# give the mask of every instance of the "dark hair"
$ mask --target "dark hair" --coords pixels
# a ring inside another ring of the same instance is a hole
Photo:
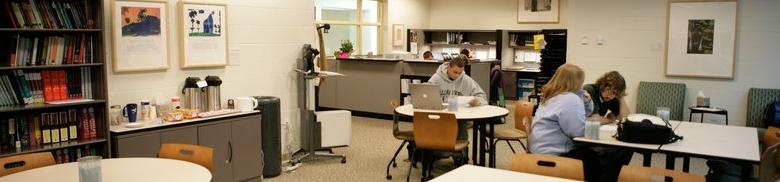
[[[423,58],[425,59],[429,58],[433,59],[433,54],[429,51],[427,51],[423,53]]]
[[[461,56],[456,57],[449,61],[449,65],[451,66],[455,66],[463,68],[464,67],[469,64],[468,63],[469,59],[465,56],[463,55],[459,55]]]
[[[625,93],[626,87],[625,81],[623,77],[616,71],[611,71],[606,73],[596,81],[596,86],[597,86],[599,90],[604,91],[607,89],[614,91],[616,93],[614,93],[616,97],[622,97],[626,95]]]
[[[470,56],[470,51],[467,49],[462,49],[460,52],[460,54],[467,56],[467,57]]]

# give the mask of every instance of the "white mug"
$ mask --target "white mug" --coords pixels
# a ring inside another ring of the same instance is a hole
[[[258,105],[258,104],[257,100],[251,97],[239,97],[235,99],[236,101],[236,109],[240,110],[242,112],[248,112],[254,110]]]

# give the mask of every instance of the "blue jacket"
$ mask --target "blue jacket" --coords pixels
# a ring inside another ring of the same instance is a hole
[[[582,98],[570,92],[566,92],[551,98],[545,103],[540,106],[537,110],[534,117],[529,138],[529,149],[532,153],[537,154],[560,155],[568,152],[574,148],[573,138],[584,136],[585,120],[585,110]]]

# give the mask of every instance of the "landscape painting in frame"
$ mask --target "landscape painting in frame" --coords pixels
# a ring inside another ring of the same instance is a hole
[[[167,25],[167,2],[139,1],[113,1],[112,10],[112,43],[113,67],[115,72],[126,72],[143,71],[164,70],[168,68],[168,41],[167,36],[168,32]]]
[[[668,2],[667,20],[666,55],[665,71],[667,76],[682,77],[699,77],[733,79],[735,67],[735,46],[737,30],[737,1],[725,0],[721,1],[680,1]]]
[[[218,4],[207,4],[183,3],[180,14],[182,23],[180,29],[182,47],[181,66],[185,68],[194,67],[208,67],[225,66],[227,63],[227,31],[226,6]]]

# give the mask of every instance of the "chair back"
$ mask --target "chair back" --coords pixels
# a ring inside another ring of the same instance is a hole
[[[458,126],[457,121],[454,114],[450,113],[432,112],[414,112],[413,123],[413,130],[415,143],[417,148],[432,150],[449,151],[454,151],[456,142]]]
[[[766,149],[767,148],[776,144],[780,143],[780,138],[778,138],[778,134],[780,134],[780,128],[771,126],[770,126],[765,130],[763,138],[763,145]]]
[[[780,168],[778,167],[780,163],[780,158],[778,158],[780,147],[780,143],[776,142],[777,141],[780,140],[780,135],[779,137],[775,131],[770,134],[770,129],[774,128],[775,130],[778,129],[774,127],[770,127],[767,131],[764,140],[767,147],[763,152],[760,160],[759,167],[759,182],[773,182],[780,179]],[[776,143],[771,143],[770,140],[775,142]]]
[[[399,102],[394,99],[393,98],[390,102],[391,110],[392,108],[393,118],[393,132],[394,136],[398,134],[400,130],[399,127],[399,121],[398,116],[395,111],[396,108],[399,107]]]
[[[549,155],[531,154],[517,154],[512,157],[510,164],[510,170],[515,171],[562,178],[581,181],[584,181],[584,171],[582,162],[580,160],[563,157]]]
[[[50,152],[41,152],[37,153],[18,155],[8,157],[0,158],[0,165],[2,165],[2,168],[0,168],[0,176],[3,176],[23,171],[51,165],[55,164],[55,160]]]
[[[780,101],[780,89],[756,88],[750,88],[748,93],[747,110],[747,115],[746,126],[753,127],[764,128],[765,126],[764,122],[765,110],[768,105],[776,101]]]
[[[627,165],[622,167],[618,178],[618,182],[641,182],[664,181],[670,181],[665,178],[671,178],[672,181],[691,182],[704,182],[706,181],[704,176],[697,175],[679,171],[670,170],[659,168],[654,168],[638,166],[629,166]]]
[[[531,102],[518,100],[516,103],[514,111],[515,123],[515,129],[528,133],[528,128],[530,127],[532,120],[532,115],[533,105]]]
[[[686,93],[686,85],[682,83],[651,82],[650,82],[645,82],[643,81],[639,83],[638,90],[636,112],[645,114],[656,115],[656,107],[670,107],[670,120],[683,120],[683,115],[685,107],[684,105]]]
[[[166,143],[162,144],[159,153],[159,158],[163,158],[181,160],[191,162],[202,166],[206,168],[210,171],[213,169],[213,149],[209,147],[195,145],[185,144]]]

